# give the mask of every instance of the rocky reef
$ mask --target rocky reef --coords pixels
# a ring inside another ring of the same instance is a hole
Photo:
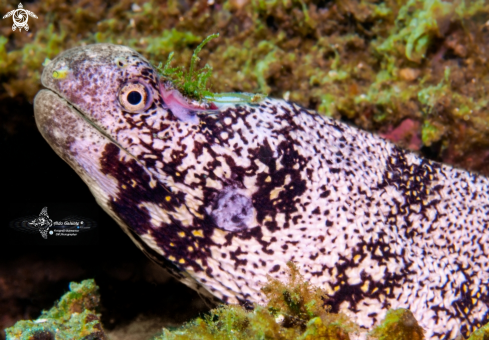
[[[17,322],[13,327],[6,329],[7,339],[12,340],[69,340],[67,339],[102,340],[107,339],[100,321],[100,314],[97,313],[100,297],[95,282],[92,278],[91,280],[85,280],[80,283],[70,282],[70,291],[63,295],[53,308],[48,311],[44,311],[38,319],[21,321]]]
[[[269,301],[266,306],[255,306],[247,310],[241,306],[231,305],[222,305],[179,327],[171,330],[164,328],[161,334],[154,337],[153,340],[213,340],[230,339],[241,340],[258,339],[281,340],[348,340],[350,336],[359,332],[360,328],[344,314],[329,313],[328,308],[323,302],[324,292],[305,281],[293,263],[289,263],[289,280],[285,283],[270,278],[268,284],[262,288]],[[12,327],[6,329],[7,340],[66,340],[71,339],[102,340],[107,338],[100,321],[100,314],[97,314],[100,298],[95,281],[91,279],[78,283],[70,282],[70,290],[48,311],[43,312],[36,321],[19,321]],[[406,309],[388,310],[386,317],[366,336],[371,340],[424,340],[423,329],[419,326],[412,313]],[[473,333],[468,340],[483,340],[489,335],[488,324]]]
[[[291,100],[330,116],[350,122],[365,129],[377,132],[403,146],[422,153],[431,158],[489,174],[488,101],[487,97],[489,80],[487,61],[489,41],[489,5],[486,1],[398,0],[375,1],[363,0],[207,0],[203,1],[171,0],[164,3],[153,1],[80,1],[70,4],[51,0],[29,3],[29,9],[38,15],[38,19],[29,19],[30,32],[12,32],[10,25],[2,25],[0,37],[0,102],[12,98],[22,98],[30,102],[41,86],[39,80],[45,58],[52,58],[65,49],[81,44],[104,42],[128,45],[158,64],[167,60],[170,53],[174,52],[174,65],[187,65],[195,48],[206,37],[214,33],[219,33],[200,54],[201,63],[207,63],[214,68],[208,80],[214,92],[253,92]],[[6,129],[14,130],[18,120],[1,111],[0,118]],[[17,2],[0,3],[0,13],[16,9]]]

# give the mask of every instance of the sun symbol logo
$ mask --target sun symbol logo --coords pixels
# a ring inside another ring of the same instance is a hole
[[[5,16],[4,14],[3,19],[7,18],[11,16],[13,17],[13,21],[14,21],[12,28],[13,32],[14,31],[18,28],[20,32],[21,31],[23,27],[27,32],[29,30],[28,21],[28,17],[30,16],[37,19],[38,17],[32,12],[25,9],[23,9],[23,5],[19,2],[18,9],[10,11]]]

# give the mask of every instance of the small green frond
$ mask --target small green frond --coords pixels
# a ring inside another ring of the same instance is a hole
[[[207,64],[202,69],[196,69],[196,65],[200,60],[198,54],[202,49],[210,40],[219,36],[219,34],[217,33],[209,36],[200,43],[194,51],[191,58],[189,70],[187,72],[183,66],[170,67],[171,61],[173,60],[174,52],[170,53],[163,67],[161,62],[157,68],[157,69],[162,77],[172,82],[175,87],[184,95],[193,99],[200,100],[207,98],[213,98],[214,95],[208,88],[207,82],[212,74],[212,67]]]

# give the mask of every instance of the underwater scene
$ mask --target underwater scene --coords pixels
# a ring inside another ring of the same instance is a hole
[[[489,1],[485,0],[312,0],[24,1],[0,0],[0,144],[4,198],[0,228],[0,338],[13,340],[110,339],[295,339],[354,340],[489,339]]]

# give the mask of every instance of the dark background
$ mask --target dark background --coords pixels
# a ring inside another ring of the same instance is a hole
[[[102,322],[114,339],[145,339],[165,326],[176,326],[196,316],[208,308],[195,292],[171,278],[165,272],[147,259],[117,225],[96,203],[88,188],[70,167],[61,160],[44,140],[35,126],[32,105],[21,98],[4,98],[0,103],[0,117],[10,117],[0,121],[0,174],[2,198],[0,213],[0,340],[5,337],[4,328],[11,326],[18,320],[37,318],[43,309],[49,309],[68,289],[69,282],[93,278],[100,287]],[[18,244],[11,239],[10,220],[24,216],[26,210],[37,216],[44,206],[48,206],[48,213],[52,219],[63,218],[55,208],[61,204],[69,206],[79,214],[87,214],[97,222],[98,238],[92,245],[68,245],[62,246]]]

